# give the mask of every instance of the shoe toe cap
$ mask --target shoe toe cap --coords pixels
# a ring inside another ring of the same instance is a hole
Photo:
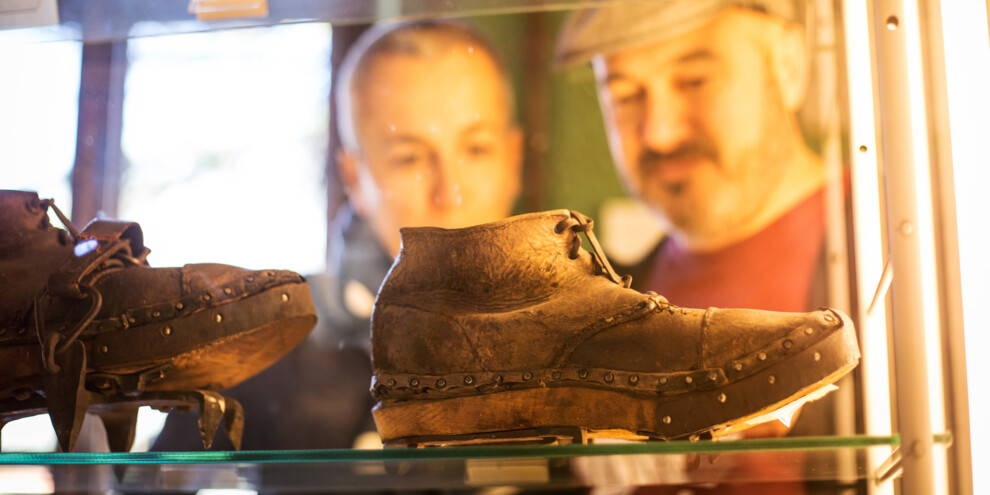
[[[705,367],[720,366],[727,362],[778,344],[787,345],[788,338],[797,332],[808,336],[839,328],[848,323],[848,318],[836,310],[825,309],[804,313],[794,313],[739,309],[710,309],[706,314],[703,329],[703,351],[702,362]]]

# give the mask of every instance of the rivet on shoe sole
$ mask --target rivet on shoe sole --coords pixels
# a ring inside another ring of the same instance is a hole
[[[527,372],[524,373],[522,377],[524,381],[527,381],[533,378],[533,374],[532,373],[527,371]]]
[[[223,319],[223,318],[222,314],[218,313],[217,313],[214,318],[217,323],[221,323]]]
[[[629,378],[629,382],[631,385],[635,385],[638,384],[639,379],[638,375],[631,375]]]
[[[836,320],[834,316],[831,312],[826,311],[823,315],[823,319],[827,322],[832,323]]]
[[[561,373],[558,371],[554,371],[551,373],[551,377],[555,380],[559,380],[561,377]]]
[[[155,318],[159,318],[160,316],[160,312],[158,311],[153,311],[152,313],[152,317]]]
[[[589,372],[585,369],[581,369],[578,373],[579,378],[584,379],[586,379],[588,376]]]
[[[183,310],[184,308],[184,304],[180,302],[175,304],[175,309],[179,311]]]
[[[501,383],[503,379],[501,375],[496,375],[493,377],[493,381],[496,383]]]
[[[668,415],[669,416],[665,416],[662,418],[662,422],[665,424],[670,424],[672,420],[672,418]]]
[[[708,375],[708,379],[713,382],[717,380],[718,378],[718,374],[714,372],[710,372]]]
[[[603,377],[605,382],[610,383],[614,380],[614,374],[611,372],[606,372]]]
[[[666,384],[668,382],[668,378],[665,376],[663,376],[659,378],[658,382],[662,385]]]
[[[202,298],[204,301],[208,301],[211,300],[212,296],[211,295],[207,293],[202,296]]]
[[[229,295],[230,295],[234,292],[229,287],[225,287],[223,290],[224,294]]]
[[[736,371],[741,371],[743,367],[743,364],[740,362],[735,362],[733,365],[733,369]]]
[[[775,382],[775,378],[773,375],[769,375],[767,379],[767,382],[770,384],[774,384]]]
[[[693,379],[691,376],[687,376],[686,378],[685,376],[685,383],[689,384],[693,383]]]
[[[470,385],[474,383],[474,377],[470,376],[468,376],[464,378],[464,382],[465,384]]]
[[[246,281],[249,282],[253,282],[255,281],[255,277],[253,276],[248,276],[247,278],[246,276]]]
[[[441,378],[436,381],[436,385],[439,387],[445,387],[447,383],[445,379]]]
[[[813,328],[809,327],[808,326],[805,330],[805,333],[808,335],[812,335],[814,331]]]
[[[785,349],[789,349],[793,346],[793,342],[789,340],[786,340],[783,342],[783,346]]]
[[[392,378],[387,381],[387,386],[390,387],[395,387],[397,383],[397,381],[393,378]]]
[[[108,346],[104,345],[99,348],[99,350],[100,352],[106,354],[104,353],[108,353],[109,349]]]
[[[821,360],[821,356],[820,352],[816,352],[813,354],[813,358],[816,362]]]
[[[766,353],[762,352],[760,352],[757,357],[760,361],[764,361],[768,358],[767,357]]]
[[[281,298],[282,302],[288,302],[290,298],[290,297],[288,293],[282,293]]]
[[[172,328],[168,326],[161,328],[161,335],[164,336],[169,336],[172,332]]]
[[[411,385],[409,386],[415,387],[419,386],[420,382],[417,378],[412,378],[409,383]]]
[[[727,398],[726,394],[722,393],[719,393],[716,398],[718,402],[723,403],[725,403],[727,399]]]

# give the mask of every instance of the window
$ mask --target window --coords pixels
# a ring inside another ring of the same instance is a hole
[[[6,33],[0,44],[15,43],[0,49],[0,65],[5,75],[0,80],[0,144],[0,188],[38,191],[45,198],[56,198],[60,208],[68,214],[71,205],[70,178],[75,150],[82,45],[78,42],[19,43],[11,34],[24,35],[15,31]]]
[[[197,262],[221,262],[255,269],[270,268],[290,269],[305,274],[323,271],[326,241],[326,196],[323,178],[327,147],[330,73],[330,26],[314,23],[132,39],[128,43],[129,68],[125,85],[122,145],[126,163],[121,181],[119,216],[142,224],[152,266],[176,266]]]

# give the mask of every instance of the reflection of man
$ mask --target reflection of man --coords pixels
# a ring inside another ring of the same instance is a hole
[[[557,53],[558,64],[592,63],[613,156],[627,187],[657,213],[669,235],[633,271],[634,288],[657,291],[676,304],[688,307],[739,307],[798,312],[826,304],[823,272],[825,166],[807,146],[795,115],[805,99],[810,73],[806,36],[795,2],[788,0],[676,0],[668,2],[625,3],[618,7],[577,12],[568,19],[560,35]],[[802,479],[800,451],[783,458],[771,453],[743,456],[726,479]],[[816,403],[794,428],[820,434],[827,432],[828,412]],[[770,490],[776,493],[802,493],[804,486],[786,483],[772,486],[722,485],[718,492]],[[777,422],[747,432],[748,436],[778,435],[787,431]]]
[[[307,277],[317,304],[320,322],[310,337],[295,351],[258,376],[226,392],[245,406],[244,449],[290,449],[350,447],[360,432],[373,427],[370,414],[369,321],[375,294],[399,248],[399,228],[409,226],[461,227],[496,220],[509,215],[520,186],[522,136],[513,119],[514,96],[500,58],[486,40],[460,24],[434,22],[376,26],[364,34],[347,53],[338,77],[337,117],[343,149],[338,158],[340,177],[350,196],[332,225],[327,275]],[[178,439],[168,424],[156,449],[197,449],[198,438]],[[218,448],[230,447],[218,436]]]
[[[796,21],[796,8],[789,0],[754,1],[706,0],[636,4],[579,13],[563,31],[558,54],[563,64],[592,59],[615,161],[628,187],[658,213],[670,234],[637,271],[639,288],[657,291],[679,305],[694,307],[720,306],[799,311],[825,304],[812,298],[825,294],[810,283],[819,264],[824,235],[824,164],[808,149],[795,116],[804,99],[809,76],[805,31]]]
[[[373,297],[400,246],[399,228],[409,226],[463,227],[508,217],[520,188],[522,135],[514,120],[514,97],[508,76],[499,56],[484,38],[461,25],[441,22],[422,22],[390,27],[380,27],[365,34],[350,51],[342,64],[337,97],[337,111],[342,147],[338,160],[341,180],[350,198],[331,229],[339,242],[331,242],[329,268],[337,286],[328,292],[331,318],[336,329],[350,327],[361,347],[370,347],[368,319],[373,307]]]
[[[342,144],[345,148],[339,160],[342,180],[349,189],[351,202],[358,214],[367,219],[378,238],[393,256],[399,251],[398,227],[430,225],[451,228],[489,222],[508,216],[520,186],[521,132],[512,121],[513,100],[509,83],[498,59],[484,41],[469,31],[447,24],[429,23],[394,31],[368,47],[362,58],[345,61],[343,76],[350,80],[350,98],[340,98]]]

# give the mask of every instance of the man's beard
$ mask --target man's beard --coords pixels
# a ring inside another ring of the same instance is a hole
[[[711,139],[703,136],[684,142],[671,152],[661,152],[645,147],[638,157],[640,180],[645,182],[652,179],[657,169],[663,167],[670,162],[685,159],[689,160],[706,161],[719,166],[720,159],[717,147]],[[664,188],[672,195],[679,195],[686,185],[680,181],[664,184]]]
[[[760,143],[735,156],[739,161],[724,163],[715,142],[706,136],[698,136],[686,141],[670,152],[662,153],[652,149],[643,149],[638,158],[641,193],[652,190],[651,198],[647,198],[662,217],[669,228],[686,237],[698,240],[730,232],[750,219],[763,209],[773,189],[780,179],[782,155],[774,143]],[[694,170],[675,181],[661,182],[656,172],[669,162],[682,159],[699,162]]]
[[[710,216],[704,211],[708,209],[705,204],[693,204],[697,199],[690,196],[691,188],[704,187],[704,184],[689,184],[695,175],[691,174],[679,180],[661,182],[657,175],[657,170],[679,160],[689,160],[701,163],[711,163],[716,169],[723,170],[718,149],[712,140],[705,136],[699,136],[683,142],[670,152],[662,152],[649,148],[644,148],[638,158],[638,167],[639,181],[644,190],[660,187],[656,193],[665,197],[647,198],[660,213],[669,227],[690,235],[707,223],[704,219]]]

